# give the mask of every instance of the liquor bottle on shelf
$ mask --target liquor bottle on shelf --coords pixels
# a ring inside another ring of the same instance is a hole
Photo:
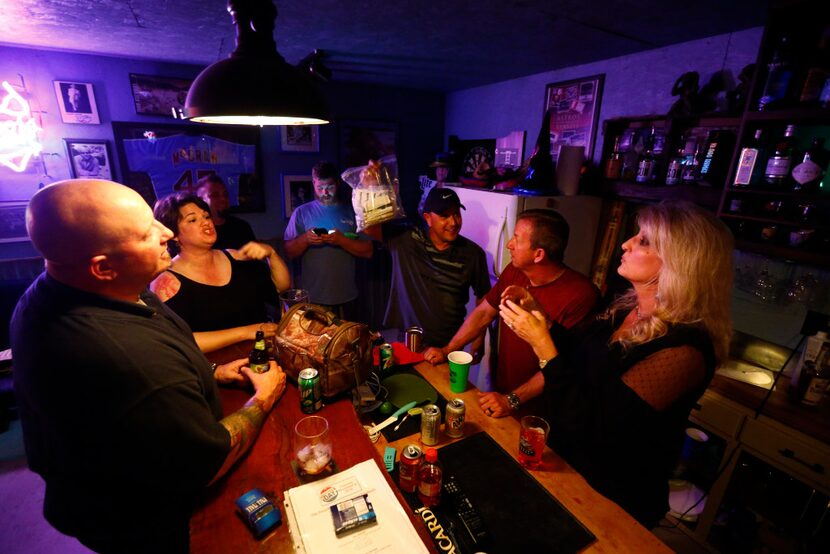
[[[760,180],[762,172],[761,169],[764,156],[762,141],[762,137],[763,133],[761,129],[757,129],[751,142],[746,145],[741,151],[734,181],[733,186],[738,187],[753,186],[757,184]]]
[[[676,155],[672,157],[668,164],[665,182],[668,185],[673,186],[681,183],[685,157],[686,159],[684,148],[680,147],[677,151]]]
[[[622,169],[623,163],[622,154],[620,150],[620,146],[621,136],[616,136],[614,142],[613,150],[606,163],[604,173],[606,179],[619,179],[622,175]]]
[[[792,162],[794,140],[794,136],[795,125],[788,125],[782,138],[777,142],[772,155],[768,158],[764,174],[764,178],[767,184],[771,185],[778,188],[785,184],[789,176]]]
[[[778,47],[776,48],[768,65],[768,72],[761,97],[758,102],[758,110],[761,111],[768,109],[781,107],[785,103],[793,73],[791,68],[790,57],[789,39],[786,35],[781,37]]]
[[[723,186],[734,146],[735,140],[735,134],[731,130],[725,129],[716,129],[709,132],[706,147],[700,169],[700,174],[699,178],[700,184],[710,186]]]
[[[825,140],[822,136],[814,139],[810,148],[804,153],[803,160],[793,167],[791,176],[794,182],[793,190],[801,192],[818,192],[823,177],[828,163],[828,151],[824,149],[824,144]]]
[[[817,106],[823,87],[830,77],[830,25],[825,25],[817,46],[812,52],[809,57],[809,65],[799,98],[800,103],[807,106]]]
[[[645,139],[645,150],[639,159],[636,178],[636,182],[641,183],[650,183],[656,179],[656,160],[654,150],[656,131],[652,126],[649,136]]]
[[[683,171],[682,180],[684,184],[691,184],[696,183],[699,177],[700,161],[700,146],[696,144],[694,152],[691,156],[687,158]]]

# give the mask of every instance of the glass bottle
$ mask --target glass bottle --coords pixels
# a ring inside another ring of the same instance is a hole
[[[681,183],[685,157],[685,152],[683,147],[679,147],[677,151],[676,155],[670,159],[667,169],[666,177],[665,181],[666,185],[676,185]]]
[[[700,164],[699,160],[700,152],[700,146],[696,144],[694,152],[691,156],[687,156],[686,162],[683,169],[682,180],[684,184],[691,184],[697,182],[699,175]]]
[[[762,135],[763,133],[761,129],[757,129],[751,142],[746,145],[741,151],[733,185],[737,187],[749,186],[757,184],[760,179],[761,171],[761,159],[763,158]]]
[[[758,110],[761,111],[767,109],[780,107],[785,101],[793,74],[791,67],[790,58],[789,37],[782,36],[778,45],[773,54],[771,61],[768,65],[768,73],[763,90],[762,94],[758,102]]]
[[[637,174],[635,180],[639,183],[647,183],[655,180],[655,171],[656,163],[653,150],[656,130],[652,126],[649,136],[646,140],[645,149],[639,160],[638,165]]]
[[[263,373],[269,371],[269,366],[268,357],[266,349],[264,335],[263,331],[256,331],[255,342],[254,346],[249,355],[249,366],[251,370],[257,373]]]
[[[427,507],[439,504],[442,486],[443,468],[438,460],[437,449],[433,448],[428,448],[425,453],[424,462],[418,470],[418,496],[422,503]]]
[[[799,103],[809,106],[814,106],[818,105],[820,96],[824,85],[830,76],[830,25],[826,25],[819,40],[817,47],[811,51],[805,79],[799,98]]]
[[[801,388],[805,389],[804,395],[801,400],[801,404],[806,406],[813,407],[817,406],[822,400],[830,382],[830,343],[825,342],[822,346],[821,353],[814,364],[806,363],[800,377]]]
[[[794,182],[793,190],[803,192],[818,192],[828,163],[828,151],[824,149],[825,138],[821,137],[817,137],[813,141],[812,145],[805,153],[801,162],[794,166],[791,175]]]
[[[788,125],[782,138],[778,141],[772,154],[768,159],[765,170],[764,177],[766,183],[780,188],[788,179],[791,167],[794,141],[794,125]]]
[[[622,166],[623,164],[622,155],[620,151],[620,144],[621,136],[615,137],[613,149],[611,154],[605,165],[605,178],[610,179],[619,179],[622,175]]]

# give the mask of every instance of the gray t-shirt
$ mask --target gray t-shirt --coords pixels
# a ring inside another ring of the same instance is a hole
[[[352,254],[339,247],[329,245],[309,246],[301,258],[301,272],[299,285],[308,290],[311,302],[319,304],[336,305],[354,300],[359,294],[355,282],[355,260]],[[356,229],[354,214],[350,206],[340,205],[326,206],[315,200],[298,206],[292,214],[284,234],[284,240],[293,240],[315,226],[330,229],[337,229],[344,233],[354,233]],[[368,237],[360,236],[363,240]]]
[[[448,249],[441,251],[435,248],[426,231],[420,228],[407,228],[389,233],[384,229],[384,242],[392,255],[392,274],[390,295],[384,322],[387,327],[403,329],[415,325],[424,328],[424,344],[432,346],[443,346],[447,344],[464,321],[470,287],[477,298],[482,298],[490,289],[485,253],[482,248],[463,236],[459,236]]]

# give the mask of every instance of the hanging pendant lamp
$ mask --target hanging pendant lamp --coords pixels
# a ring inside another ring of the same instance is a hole
[[[209,66],[200,73],[190,87],[185,104],[185,118],[204,123],[251,125],[303,125],[328,123],[328,112],[325,100],[310,77],[288,64],[277,51],[273,35],[277,9],[270,0],[229,0],[227,8],[236,28],[236,48],[230,56]]]

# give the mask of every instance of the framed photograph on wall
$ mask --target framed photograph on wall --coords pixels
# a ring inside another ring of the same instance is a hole
[[[133,95],[136,113],[144,115],[161,115],[178,117],[183,110],[188,91],[193,81],[188,79],[143,75],[130,73],[131,88]]]
[[[307,125],[291,126],[287,125],[281,127],[281,150],[285,152],[303,152],[314,153],[319,152],[319,129],[317,125]]]
[[[585,149],[585,159],[592,160],[604,79],[604,74],[556,83],[547,84],[546,88],[544,110],[550,109],[551,154],[554,160],[558,159],[559,151],[562,145],[583,146]]]
[[[61,117],[63,123],[76,124],[100,124],[100,120],[93,90],[92,84],[72,81],[53,81]]]
[[[83,139],[63,139],[72,178],[87,177],[110,180],[113,178],[111,160],[107,141]]]
[[[283,206],[284,216],[287,220],[297,207],[314,199],[314,192],[312,179],[311,175],[283,175],[282,179],[283,183]]]
[[[27,202],[0,202],[0,243],[20,242],[29,240],[26,229],[25,216]]]
[[[352,167],[357,167],[366,165],[370,159],[376,160],[384,156],[397,153],[398,127],[395,123],[360,121],[342,121],[340,125],[340,162],[342,170]]]

